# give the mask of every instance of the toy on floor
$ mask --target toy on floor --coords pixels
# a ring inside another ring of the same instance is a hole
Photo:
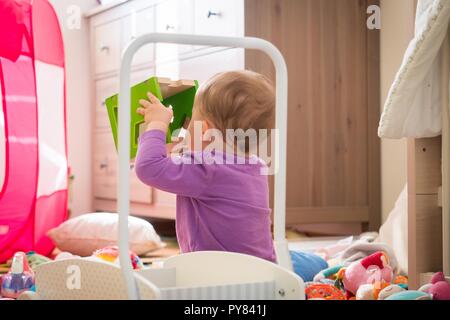
[[[52,259],[37,253],[33,251],[30,251],[26,253],[26,255],[27,261],[32,271],[35,267],[36,267],[42,264],[52,261]]]
[[[321,271],[315,275],[313,281],[316,282],[321,282],[325,279],[336,280],[337,278],[337,273],[344,267],[341,265],[335,265],[337,266],[330,267]]]
[[[119,251],[118,246],[109,246],[95,251],[92,256],[93,257],[112,263],[117,264],[119,264]],[[133,269],[137,270],[143,268],[143,264],[141,260],[134,252],[130,251],[129,253],[133,268]]]
[[[377,252],[359,261],[356,261],[349,265],[345,270],[343,278],[343,283],[345,290],[354,295],[355,295],[360,287],[365,284],[372,284],[377,282],[382,283],[390,283],[393,279],[393,270],[389,264],[389,259],[386,253],[382,252]]]
[[[25,253],[21,252],[17,252],[14,256],[11,267],[10,271],[6,274],[2,276],[1,291],[1,295],[6,298],[10,298],[15,299],[23,292],[28,291],[33,289],[34,285],[34,275],[33,271],[29,267]]]
[[[383,281],[377,281],[373,283],[365,284],[361,285],[358,289],[355,296],[357,301],[358,300],[378,300],[380,292],[390,285],[390,284]]]
[[[294,272],[302,278],[306,282],[312,281],[316,274],[325,268],[328,268],[328,263],[324,259],[317,255],[313,253],[308,252],[291,250],[290,255],[293,267]]]
[[[432,300],[432,296],[429,294],[421,291],[413,290],[404,290],[406,291],[399,292],[389,296],[384,300]]]
[[[157,77],[151,77],[151,78],[131,87],[131,124],[130,128],[131,132],[130,139],[130,159],[135,158],[137,150],[138,140],[141,129],[141,125],[145,123],[143,117],[135,112],[140,106],[139,99],[148,99],[147,94],[149,91],[160,100],[163,105],[167,106],[172,106],[173,112],[173,120],[169,126],[167,137],[167,142],[171,142],[171,136],[174,131],[185,126],[186,121],[192,117],[192,110],[195,96],[198,86],[198,82],[194,80],[183,80],[173,81],[167,78]],[[118,94],[117,94],[106,99],[105,101],[116,147],[117,149],[118,111]]]
[[[399,286],[404,289],[408,289],[408,278],[405,276],[401,275],[397,275],[394,280],[393,283]]]
[[[323,284],[311,283],[306,287],[305,292],[306,296],[308,300],[346,300],[344,293],[332,284]]]
[[[418,290],[429,294],[432,296],[433,300],[450,300],[450,285],[446,280],[444,275],[442,272],[438,272],[433,275],[429,284],[423,286]]]
[[[381,290],[378,295],[378,300],[383,300],[387,299],[391,295],[405,291],[406,289],[401,286],[397,284],[390,284]]]

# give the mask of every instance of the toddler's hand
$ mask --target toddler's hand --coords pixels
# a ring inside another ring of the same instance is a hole
[[[148,92],[147,95],[149,100],[141,99],[139,102],[142,107],[137,109],[137,113],[144,116],[144,120],[147,124],[147,130],[156,129],[160,129],[166,131],[173,117],[173,113],[172,109],[164,106],[152,93]]]

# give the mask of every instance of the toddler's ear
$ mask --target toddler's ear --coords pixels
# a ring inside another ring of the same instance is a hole
[[[205,134],[206,131],[213,128],[212,124],[207,120],[202,120],[202,134]]]

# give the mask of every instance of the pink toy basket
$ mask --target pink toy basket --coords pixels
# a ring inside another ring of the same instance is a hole
[[[5,261],[13,256],[16,251],[34,251],[48,256],[55,246],[46,235],[47,231],[63,222],[67,217],[68,166],[66,141],[65,102],[65,77],[64,50],[61,32],[56,14],[47,0],[0,0],[0,77],[2,118],[0,113],[0,129],[5,131],[5,149],[0,151],[0,156],[4,157],[5,169],[3,183],[0,187],[0,262]]]

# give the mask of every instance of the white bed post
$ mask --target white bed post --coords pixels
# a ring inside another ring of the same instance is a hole
[[[292,271],[292,267],[285,235],[286,165],[287,141],[287,101],[288,81],[287,68],[283,57],[279,50],[271,43],[263,39],[248,37],[228,37],[175,34],[150,33],[139,37],[128,44],[123,53],[120,72],[120,84],[118,120],[118,151],[119,155],[118,168],[118,185],[117,190],[119,221],[119,256],[122,272],[127,285],[129,299],[138,299],[139,295],[134,277],[133,270],[128,253],[128,227],[129,203],[129,161],[130,139],[130,73],[132,58],[139,48],[148,43],[165,42],[165,43],[246,48],[263,51],[272,59],[276,72],[276,126],[279,138],[275,153],[276,165],[278,170],[275,175],[274,198],[274,243],[278,264]]]

